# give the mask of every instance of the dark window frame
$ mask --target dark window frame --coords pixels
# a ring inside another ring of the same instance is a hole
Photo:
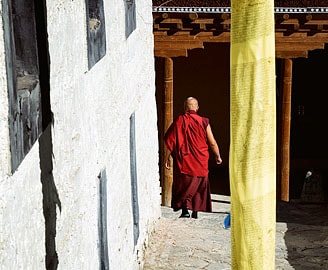
[[[126,40],[136,28],[136,7],[135,0],[125,0],[125,30]]]
[[[4,32],[5,53],[9,110],[9,116],[8,118],[9,126],[11,164],[11,173],[14,173],[39,137],[42,132],[41,91],[39,76],[39,65],[37,39],[37,32],[34,0],[29,0],[25,1],[21,0],[3,0],[2,4]]]
[[[105,20],[104,11],[103,0],[86,0],[86,4],[87,36],[88,60],[88,68],[89,70],[99,61],[106,55],[106,35]]]

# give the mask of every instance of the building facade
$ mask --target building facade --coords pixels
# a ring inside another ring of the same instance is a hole
[[[53,1],[41,1],[36,6],[34,1],[13,1],[1,0],[0,41],[0,261],[0,269],[142,269],[143,251],[155,223],[160,216],[161,193],[159,180],[157,116],[155,94],[155,77],[153,47],[152,3],[148,1],[131,1],[111,2],[99,0]]]

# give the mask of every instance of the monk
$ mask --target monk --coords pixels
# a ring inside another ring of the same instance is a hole
[[[172,188],[172,197],[171,206],[174,211],[182,210],[181,218],[190,218],[189,210],[192,210],[192,218],[198,218],[198,211],[205,212],[212,212],[212,207],[210,187],[208,175],[209,146],[215,155],[216,164],[221,164],[222,160],[218,146],[211,129],[208,118],[200,116],[197,112],[199,108],[197,99],[193,97],[188,97],[184,103],[184,113],[178,116],[167,130],[164,137],[165,144],[168,150],[165,159],[165,168],[170,170],[170,156],[173,157],[175,166],[177,166],[177,175],[175,175]]]

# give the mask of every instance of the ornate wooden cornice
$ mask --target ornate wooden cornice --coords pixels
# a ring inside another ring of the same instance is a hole
[[[186,7],[164,6],[154,6],[153,8],[153,12],[157,12],[180,13],[188,13],[192,12],[199,13],[231,13],[231,7]],[[274,7],[274,13],[276,14],[280,13],[309,14],[323,14],[328,13],[328,7]]]
[[[160,6],[183,7],[231,7],[231,0],[152,0],[153,6]],[[274,0],[274,7],[328,7],[328,0]]]
[[[204,1],[159,1],[153,1],[153,28],[155,44],[155,56],[166,57],[188,56],[188,50],[199,48],[204,48],[204,43],[209,42],[230,42],[230,7],[225,5],[230,4],[230,1],[216,1],[212,0]],[[275,22],[276,44],[276,57],[281,58],[288,58],[307,57],[310,50],[323,49],[328,42],[328,1],[280,1],[275,1]],[[190,4],[187,6],[182,6],[183,2]],[[287,2],[294,6],[286,6]],[[306,6],[311,2],[311,7]],[[203,6],[197,6],[201,2]],[[174,5],[180,4],[180,6],[172,6]],[[278,3],[281,7],[276,7]],[[324,3],[326,7],[322,6]]]

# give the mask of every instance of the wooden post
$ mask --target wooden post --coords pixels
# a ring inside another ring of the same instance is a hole
[[[164,86],[164,129],[164,134],[173,121],[173,62],[172,58],[165,58],[165,63]],[[168,170],[164,168],[163,170],[162,193],[162,206],[171,206],[172,191],[173,175],[173,162],[171,158],[171,168],[172,169]],[[164,158],[165,158],[168,149],[164,146],[163,156],[162,160],[165,162]]]
[[[281,172],[280,170],[281,178],[280,176],[281,182],[281,200],[288,202],[289,200],[289,187],[290,165],[290,136],[291,114],[291,104],[292,82],[292,59],[284,59],[283,61],[284,65],[282,103],[282,114],[281,137],[282,135],[281,142]]]

